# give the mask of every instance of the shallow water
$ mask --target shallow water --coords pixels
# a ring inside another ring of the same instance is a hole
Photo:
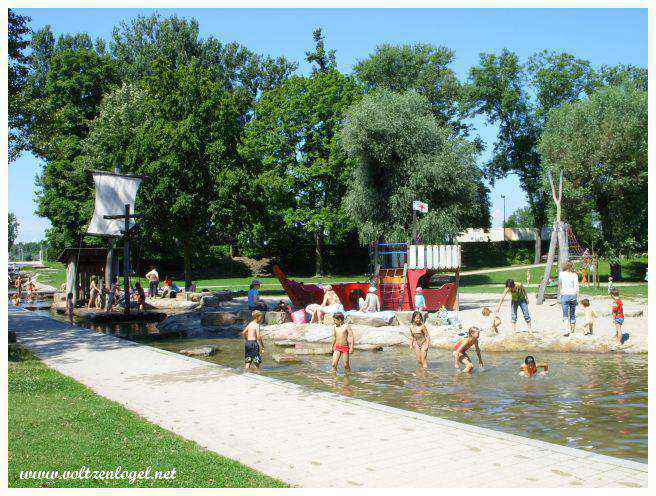
[[[454,370],[451,352],[444,350],[429,350],[427,371],[418,370],[414,356],[408,348],[392,347],[380,352],[356,351],[351,361],[352,372],[346,376],[341,368],[336,376],[331,372],[329,355],[299,355],[300,364],[279,364],[271,358],[271,353],[284,353],[285,349],[270,342],[264,355],[261,371],[265,375],[306,386],[444,418],[613,456],[647,462],[647,355],[605,354],[546,353],[536,356],[537,362],[547,362],[551,370],[546,377],[525,378],[517,375],[525,354],[515,353],[483,353],[485,368],[470,375]],[[148,338],[154,325],[119,324],[112,326],[86,326],[96,330],[139,341],[144,341],[153,346],[173,351],[209,344],[217,346],[220,350],[216,355],[203,359],[238,369],[243,365],[243,340],[234,338],[177,338],[154,341]]]
[[[356,352],[352,359],[352,372],[346,375],[340,370],[336,377],[332,374],[328,356],[301,356],[302,363],[280,365],[271,359],[270,353],[281,353],[285,350],[268,342],[269,354],[265,354],[261,371],[266,375],[302,385],[381,403],[400,408],[569,446],[643,462],[647,462],[647,392],[646,357],[617,354],[544,354],[536,357],[538,362],[549,362],[550,371],[547,377],[528,379],[517,375],[524,356],[516,353],[483,353],[484,371],[477,370],[471,375],[455,371],[450,353],[444,350],[430,350],[427,371],[418,371],[414,357],[409,349],[389,348],[381,352]],[[243,362],[243,341],[236,339],[182,339],[155,343],[154,346],[174,351],[206,344],[218,345],[220,352],[206,360],[233,367],[240,367]]]

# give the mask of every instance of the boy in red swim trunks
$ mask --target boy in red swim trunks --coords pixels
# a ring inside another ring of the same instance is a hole
[[[454,347],[453,357],[454,355],[454,365],[456,369],[460,370],[460,364],[465,364],[465,372],[471,373],[474,367],[474,366],[470,358],[466,353],[472,345],[474,346],[481,369],[483,368],[483,363],[479,346],[478,341],[480,333],[480,329],[476,327],[471,327],[468,331],[468,336],[458,341]]]
[[[332,346],[333,350],[332,363],[333,370],[336,371],[341,358],[344,357],[344,371],[350,371],[350,355],[353,353],[355,341],[354,335],[350,325],[345,325],[343,314],[338,312],[333,315],[333,319],[335,324],[333,328],[333,337]]]

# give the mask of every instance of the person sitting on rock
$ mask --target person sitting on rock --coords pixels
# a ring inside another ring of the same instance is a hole
[[[138,311],[142,313],[145,311],[145,301],[146,299],[145,292],[140,283],[141,282],[136,282],[135,285],[135,290],[137,303],[138,307]]]
[[[538,369],[543,369],[539,374],[541,377],[545,376],[548,372],[548,364],[544,363],[536,364],[534,357],[529,355],[525,358],[524,363],[520,368],[521,370],[519,374],[521,376],[528,377],[528,378],[532,377],[538,373]]]
[[[350,357],[354,351],[355,339],[351,326],[345,323],[344,313],[338,312],[333,315],[334,324],[333,328],[332,343],[333,354],[331,364],[333,371],[336,371],[339,363],[342,357],[344,358],[344,371],[350,372]]]
[[[261,284],[259,280],[253,280],[249,287],[248,296],[248,309],[252,311],[257,310],[267,312],[268,308],[267,304],[260,299],[259,295],[259,291]]]
[[[454,365],[457,370],[460,370],[460,364],[465,365],[465,372],[471,373],[474,367],[473,363],[470,358],[466,353],[472,345],[474,346],[478,358],[479,366],[483,369],[483,363],[478,342],[480,334],[480,329],[476,327],[471,327],[468,331],[468,336],[458,341],[454,347],[453,355],[454,357]]]
[[[358,298],[358,307],[359,311],[364,312],[380,312],[380,303],[375,286],[370,286],[368,290],[366,298]]]
[[[329,284],[324,287],[324,297],[321,304],[311,304],[306,307],[306,312],[311,315],[311,323],[322,322],[323,316],[326,314],[334,314],[338,312],[342,312],[344,309],[338,296]]]
[[[90,298],[89,298],[87,307],[90,308],[94,308],[96,305],[96,301],[99,294],[98,284],[97,284],[95,276],[92,276],[90,284]]]

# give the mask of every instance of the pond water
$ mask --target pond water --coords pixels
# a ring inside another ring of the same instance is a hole
[[[455,371],[451,353],[446,350],[429,350],[428,371],[419,371],[413,354],[406,348],[392,347],[380,352],[356,351],[351,360],[352,372],[346,376],[341,369],[336,376],[332,373],[328,355],[302,355],[298,364],[279,364],[271,358],[271,353],[284,353],[285,349],[268,342],[260,372],[265,375],[306,386],[444,418],[613,456],[647,462],[647,421],[648,417],[647,354],[637,354],[544,353],[536,356],[537,362],[547,362],[551,369],[547,377],[526,379],[517,375],[524,358],[524,353],[483,353],[485,370],[476,369],[472,375]],[[218,347],[220,352],[204,360],[239,369],[243,363],[243,341],[235,336],[227,338],[170,338],[156,341],[148,338],[153,325],[119,324],[112,326],[88,326],[92,329],[143,342],[172,351],[210,344]]]

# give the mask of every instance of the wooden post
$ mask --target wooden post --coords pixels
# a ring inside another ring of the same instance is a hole
[[[125,293],[124,304],[125,302],[124,313],[126,314],[130,314],[130,278],[129,274],[130,270],[130,235],[129,231],[130,211],[130,204],[125,204],[125,212],[124,243],[124,283]]]

